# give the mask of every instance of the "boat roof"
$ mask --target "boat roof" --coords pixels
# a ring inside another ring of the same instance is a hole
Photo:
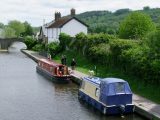
[[[101,81],[101,78],[95,77],[84,77],[83,79],[91,82],[97,85],[100,85]]]
[[[58,66],[56,67],[60,66],[64,66],[61,64],[57,63],[52,60],[46,59],[42,58],[44,59],[40,59],[39,61],[46,63],[53,66]]]
[[[123,80],[118,78],[104,78],[104,79],[97,77],[84,77],[83,79],[91,82],[97,85],[101,85],[100,84],[102,81],[106,83],[107,84],[121,82],[127,82]]]
[[[127,82],[123,80],[118,78],[105,78],[103,79],[102,80],[102,81],[107,83],[107,84],[120,82]]]

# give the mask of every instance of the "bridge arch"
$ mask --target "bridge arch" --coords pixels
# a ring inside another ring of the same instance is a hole
[[[3,49],[8,50],[9,47],[15,42],[23,42],[24,44],[24,39],[22,38],[0,38],[0,49]]]

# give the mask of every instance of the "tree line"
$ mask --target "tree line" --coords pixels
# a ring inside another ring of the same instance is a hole
[[[151,8],[147,6],[146,6],[141,10],[133,11],[127,8],[125,9],[120,9],[114,12],[108,11],[93,11],[82,13],[76,16],[80,19],[89,25],[89,32],[92,33],[103,33],[114,34],[118,34],[119,32],[120,23],[124,20],[123,19],[131,13],[134,12],[141,12],[146,14],[151,17],[152,21],[155,23],[156,27],[160,26],[160,18],[159,14],[160,12],[160,8]]]
[[[0,23],[0,27],[1,31],[0,33],[0,37],[7,38],[14,38],[19,37],[30,36],[34,35],[35,28],[34,28],[26,21],[23,23],[17,20],[11,20],[13,21],[9,21],[7,25],[5,25],[2,23]]]

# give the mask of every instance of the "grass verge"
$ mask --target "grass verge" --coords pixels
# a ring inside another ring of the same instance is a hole
[[[103,65],[101,65],[95,62],[95,63],[90,62],[87,58],[82,55],[72,51],[64,51],[66,52],[61,53],[54,57],[54,59],[55,61],[60,62],[61,57],[62,53],[63,55],[66,55],[67,59],[67,65],[70,66],[70,61],[71,63],[72,58],[75,58],[77,65],[76,70],[77,70],[86,74],[88,74],[88,71],[91,70],[98,71],[95,73],[97,73],[96,76],[101,77],[115,77],[123,79],[129,82],[130,85],[133,92],[137,94],[153,101],[159,104],[160,104],[160,87],[152,85],[146,85],[139,79],[134,76],[128,75],[115,68],[108,67]],[[98,70],[95,70],[95,65],[97,69]]]

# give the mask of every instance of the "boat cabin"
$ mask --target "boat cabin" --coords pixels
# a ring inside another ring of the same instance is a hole
[[[45,70],[51,74],[51,75],[58,76],[65,76],[69,75],[68,67],[64,65],[57,63],[51,60],[45,59],[40,59],[38,62],[38,66],[44,70]]]
[[[115,106],[121,105],[132,104],[132,93],[130,88],[128,82],[125,81],[121,79],[115,78],[105,78],[103,79],[95,77],[94,78],[84,77],[80,89],[80,91],[91,97],[91,98],[100,102],[106,105],[106,106],[117,105]]]

